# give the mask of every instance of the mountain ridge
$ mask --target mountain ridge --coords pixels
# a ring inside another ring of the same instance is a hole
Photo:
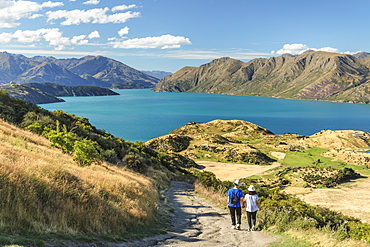
[[[259,58],[246,62],[227,57],[220,58],[198,67],[185,67],[171,75],[164,77],[153,89],[154,91],[175,92],[193,92],[260,96],[284,98],[314,99],[347,102],[370,103],[370,96],[367,92],[370,88],[370,58],[368,53],[362,53],[355,56],[336,53],[317,51],[310,51],[296,56],[285,54],[279,57]]]
[[[54,83],[67,86],[96,86],[108,88],[114,84],[118,86],[122,84],[127,88],[151,88],[160,80],[113,59],[102,56],[87,56],[80,58],[59,59],[52,57],[35,56],[30,58],[20,54],[13,54],[5,52],[0,53],[0,84],[16,83],[20,84],[32,82],[47,83]]]
[[[73,96],[100,96],[115,95],[119,95],[119,94],[109,89],[92,86],[67,86],[51,83],[34,83],[14,84],[0,85],[0,90],[6,91],[10,97],[17,98],[26,101],[27,103],[40,104],[53,103],[60,102],[64,102],[64,100],[58,97]]]

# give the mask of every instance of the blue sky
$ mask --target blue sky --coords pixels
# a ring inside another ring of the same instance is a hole
[[[118,0],[88,0],[40,1],[0,0],[0,50],[28,56],[53,56],[59,58],[77,58],[88,55],[101,55],[116,59],[138,70],[159,70],[175,72],[185,66],[199,66],[221,57],[232,57],[246,62],[254,58],[277,56],[286,52],[299,54],[309,49],[346,53],[355,53],[359,51],[370,51],[370,19],[368,13],[370,1],[360,0],[345,1],[337,0],[306,1],[302,0],[145,0],[138,1]]]

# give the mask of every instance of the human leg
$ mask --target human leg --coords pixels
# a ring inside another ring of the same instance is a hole
[[[253,225],[252,224],[252,212],[248,212],[247,210],[247,218],[249,229],[252,229]]]
[[[236,212],[235,208],[236,209],[235,207],[230,207],[229,205],[229,209],[231,218],[232,226],[235,226],[236,224]]]
[[[241,207],[236,207],[235,209],[236,213],[237,227],[236,227],[239,231],[241,223],[242,212]]]
[[[253,212],[251,212],[251,217],[252,225],[253,225],[251,229],[253,229],[254,230],[256,226],[256,219],[257,211]]]

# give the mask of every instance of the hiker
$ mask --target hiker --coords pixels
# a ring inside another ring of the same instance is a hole
[[[257,211],[262,209],[261,208],[258,200],[258,196],[257,194],[254,186],[252,185],[251,184],[248,188],[248,194],[245,195],[243,203],[243,207],[246,205],[247,218],[249,227],[248,230],[248,231],[252,231],[256,230],[256,219]]]
[[[227,197],[228,195],[228,207],[230,212],[232,224],[232,229],[235,229],[240,230],[241,222],[241,218],[242,212],[241,207],[243,203],[244,193],[238,188],[242,185],[238,179],[234,183],[234,187],[228,190]]]

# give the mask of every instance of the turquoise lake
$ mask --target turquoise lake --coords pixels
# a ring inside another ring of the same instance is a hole
[[[207,94],[197,93],[162,93],[154,92],[148,89],[114,90],[120,94],[116,96],[74,97],[62,97],[67,102],[39,105],[48,110],[60,109],[66,112],[88,118],[93,125],[123,139],[133,141],[146,141],[152,138],[167,134],[170,131],[190,122],[206,122],[217,119],[227,120],[234,119],[245,120],[266,128],[276,134],[293,133],[304,135],[311,135],[324,129],[341,130],[345,129],[370,131],[370,105],[327,102],[323,101],[279,99],[264,97]]]

